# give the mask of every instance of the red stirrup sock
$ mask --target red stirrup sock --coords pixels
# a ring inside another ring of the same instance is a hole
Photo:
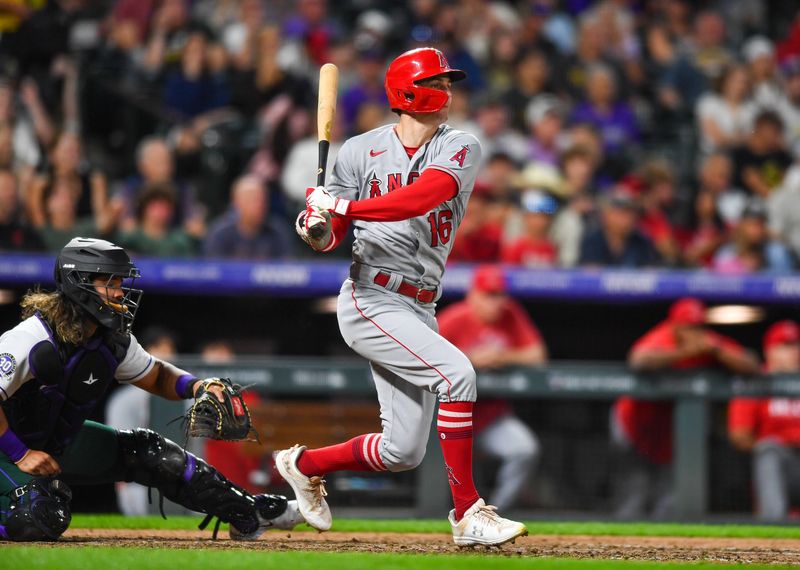
[[[468,509],[480,498],[473,481],[472,463],[473,430],[472,418],[473,402],[452,402],[439,404],[437,423],[438,432],[450,486],[453,496],[456,520],[460,520],[464,513]]]
[[[298,469],[308,477],[319,476],[336,471],[382,471],[386,469],[380,457],[379,448],[382,438],[381,433],[373,433],[358,436],[346,442],[322,448],[304,451],[299,457],[297,463]]]

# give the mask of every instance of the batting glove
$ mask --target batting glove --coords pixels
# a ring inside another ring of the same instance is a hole
[[[318,186],[307,193],[306,203],[309,208],[315,208],[320,211],[331,212],[343,216],[347,215],[351,201],[345,199],[334,197],[322,186]]]
[[[316,251],[322,252],[327,251],[333,241],[331,221],[331,214],[328,212],[309,207],[298,214],[295,225],[295,229],[297,233],[310,247]]]

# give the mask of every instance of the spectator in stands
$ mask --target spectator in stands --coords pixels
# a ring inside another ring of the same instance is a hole
[[[55,140],[55,128],[50,116],[41,99],[37,85],[31,78],[25,78],[20,83],[18,93],[23,105],[16,105],[16,92],[10,83],[0,84],[0,137],[2,141],[0,157],[0,164],[6,168],[12,168],[20,173],[23,187],[27,185],[28,179],[42,159],[41,148],[50,148]]]
[[[100,191],[92,198],[92,214],[88,216],[79,216],[79,199],[81,195],[80,180],[75,177],[58,177],[54,179],[39,177],[32,181],[29,191],[29,209],[31,222],[48,251],[58,251],[74,237],[99,237],[106,236],[114,229],[116,217],[114,210],[109,206],[107,196]]]
[[[19,204],[17,185],[17,181],[12,171],[8,170],[0,170],[0,251],[31,251],[40,250],[44,247],[38,235],[32,228],[22,221],[22,213]]]
[[[145,55],[141,64],[143,73],[151,80],[157,78],[166,63],[179,59],[187,37],[187,25],[189,21],[189,10],[187,0],[163,0],[157,7],[149,20],[150,32],[145,48]],[[148,37],[146,33],[141,37]]]
[[[667,120],[671,118],[684,122],[692,120],[692,114],[697,101],[706,90],[708,85],[708,80],[689,55],[680,45],[680,39],[670,32],[669,25],[663,26],[656,25],[647,27],[647,42],[650,60],[657,85],[656,100],[665,114],[658,117]],[[668,4],[677,5],[681,3],[673,0]],[[676,125],[664,124],[665,129]]]
[[[232,96],[231,103],[233,107],[249,118],[253,118],[257,115],[270,112],[282,116],[287,112],[281,108],[287,104],[291,107],[310,108],[313,97],[313,91],[308,80],[304,77],[282,67],[278,59],[278,55],[281,49],[282,41],[280,30],[274,26],[267,26],[258,33],[254,60],[252,66],[236,72],[232,80]],[[262,120],[268,120],[273,123],[277,121],[272,117],[262,117]]]
[[[725,22],[719,13],[711,10],[701,12],[695,17],[692,36],[683,48],[687,50],[688,56],[710,81],[714,81],[724,75],[726,67],[734,62],[734,54],[725,46],[726,38]]]
[[[48,185],[59,179],[70,179],[76,186],[78,205],[77,212],[79,216],[91,215],[93,211],[93,203],[99,198],[106,201],[108,193],[108,182],[104,173],[89,163],[84,157],[82,140],[75,133],[64,131],[58,138],[48,157],[49,161],[39,173],[34,176],[29,184]]]
[[[589,71],[592,67],[601,66],[611,70],[614,75],[612,81],[616,84],[623,80],[623,74],[614,61],[605,56],[606,45],[605,47],[606,36],[601,23],[595,19],[581,19],[580,24],[577,48],[575,53],[566,58],[558,76],[562,82],[561,89],[564,94],[577,101],[582,99],[587,95]]]
[[[701,149],[707,153],[717,150],[729,150],[743,143],[752,123],[755,107],[749,97],[750,89],[749,77],[747,68],[736,64],[726,68],[717,81],[715,91],[707,93],[698,100],[696,111],[696,120],[700,130]]]
[[[359,109],[365,102],[372,102],[384,108],[388,104],[385,89],[383,85],[384,69],[382,53],[375,51],[358,52],[356,65],[357,73],[356,82],[341,95],[340,105],[348,132],[353,132]]]
[[[587,69],[586,90],[586,98],[574,108],[571,119],[573,123],[587,123],[596,127],[600,133],[603,143],[605,152],[611,155],[627,154],[640,138],[638,122],[632,108],[625,102],[619,98],[618,85],[614,74],[611,68],[601,65],[596,65]]]
[[[752,198],[748,203],[738,223],[732,231],[732,238],[730,242],[719,249],[714,256],[712,263],[713,268],[719,272],[740,274],[758,271],[789,272],[793,268],[794,263],[788,250],[781,242],[772,239],[769,235],[767,223],[767,210],[764,201],[759,198]]]
[[[121,231],[131,231],[137,227],[136,214],[137,194],[145,188],[152,185],[167,184],[174,186],[177,191],[176,214],[173,221],[174,226],[183,228],[192,237],[200,237],[205,233],[204,209],[197,199],[195,189],[186,181],[176,178],[174,155],[164,139],[157,137],[147,137],[140,142],[136,153],[137,173],[126,180],[113,196],[114,207],[121,211],[120,227]]]
[[[734,187],[732,183],[733,177],[733,163],[726,152],[716,151],[701,159],[698,170],[698,194],[708,193],[714,201],[716,210],[727,226],[733,226],[739,219],[747,201],[747,194],[742,190]]]
[[[560,158],[560,165],[563,175],[564,199],[565,203],[556,214],[551,227],[550,236],[557,249],[559,266],[570,267],[577,265],[580,255],[580,249],[585,227],[585,219],[594,207],[593,197],[594,193],[595,156],[588,148],[581,146],[574,146],[565,151]]]
[[[800,166],[796,165],[788,171],[784,179],[782,186],[776,189],[768,199],[767,203],[769,224],[769,229],[774,237],[787,245],[796,259],[800,259]]]
[[[673,406],[671,402],[638,400],[630,397],[622,397],[614,404],[611,417],[612,442],[619,454],[617,465],[620,473],[614,475],[616,500],[615,516],[626,519],[639,519],[650,513],[655,519],[669,516],[672,499],[671,466],[672,458],[672,414]],[[670,307],[668,318],[648,332],[633,345],[628,357],[629,366],[637,372],[682,371],[713,367],[719,367],[738,374],[756,374],[760,364],[753,354],[731,339],[713,331],[705,325],[706,309],[701,301],[691,298],[682,298]]]
[[[522,162],[525,158],[527,151],[527,144],[524,137],[518,132],[508,127],[508,111],[500,100],[491,100],[477,108],[475,115],[475,123],[464,127],[467,131],[473,133],[482,143],[484,162],[490,157],[496,154],[504,154],[509,156],[516,162]]]
[[[736,398],[730,401],[728,412],[728,434],[731,442],[738,450],[753,454],[752,471],[755,510],[759,519],[765,522],[784,522],[789,515],[792,498],[800,497],[800,399],[775,398]],[[767,331],[764,337],[765,372],[769,374],[800,374],[800,327],[793,321],[785,320],[773,324]]]
[[[293,211],[305,208],[306,188],[316,186],[316,170],[307,168],[309,164],[316,164],[318,157],[318,149],[319,145],[316,127],[316,120],[313,131],[292,146],[283,167],[281,177],[281,184],[284,194],[296,207],[286,209]],[[331,131],[331,137],[328,158],[328,165],[332,168],[342,144],[342,138],[344,127],[341,115],[336,113]]]
[[[556,247],[549,237],[552,220],[558,209],[558,201],[545,191],[537,189],[530,189],[523,192],[521,196],[521,205],[524,227],[522,236],[503,246],[501,258],[504,263],[519,265],[530,268],[554,267],[558,260],[558,253]]]
[[[192,238],[181,229],[174,227],[173,222],[175,215],[177,196],[177,189],[169,184],[162,183],[145,186],[137,197],[136,215],[137,219],[137,227],[132,231],[121,233],[116,241],[121,247],[145,256],[171,257],[190,256],[196,252],[197,248]]]
[[[674,205],[676,194],[674,174],[669,164],[661,160],[652,160],[645,164],[638,176],[641,183],[641,195],[642,215],[639,223],[639,227],[643,234],[650,239],[660,258],[667,265],[676,265],[679,258],[679,248],[675,231],[670,216]]]
[[[515,64],[515,80],[507,92],[502,96],[502,100],[506,107],[511,110],[511,126],[521,132],[525,132],[529,122],[527,116],[527,106],[533,98],[547,91],[550,85],[550,66],[546,57],[541,51],[526,49],[519,55]]]
[[[702,191],[696,195],[693,214],[689,226],[689,232],[685,234],[682,258],[684,264],[690,267],[710,267],[714,255],[719,247],[726,241],[727,233],[726,224],[718,213],[714,195],[709,191]]]
[[[115,429],[127,429],[146,428],[150,426],[150,393],[129,384],[123,384],[116,388],[109,399],[105,410],[106,424]],[[162,327],[154,326],[144,329],[139,337],[143,348],[155,358],[174,360],[177,354],[177,343],[175,333]],[[124,516],[143,516],[148,514],[148,488],[137,483],[117,482],[115,486],[118,507]]]
[[[314,103],[314,91],[306,77],[283,67],[277,58],[281,48],[281,34],[277,27],[269,26],[262,29],[258,36],[257,50],[253,68],[240,71],[233,77],[233,89],[232,106],[250,120],[255,118],[262,144],[247,166],[247,172],[260,177],[269,185],[279,180],[282,166],[291,147],[306,135],[309,129],[309,111]]]
[[[476,269],[466,300],[449,305],[438,316],[440,333],[466,354],[478,373],[511,366],[538,366],[547,362],[547,350],[539,332],[523,308],[508,296],[505,277],[497,266],[483,265]],[[476,450],[500,459],[501,465],[495,488],[488,501],[500,509],[514,507],[517,496],[530,481],[540,454],[540,445],[535,435],[527,425],[514,415],[512,405],[506,400],[480,397],[476,403],[473,418]]]
[[[213,110],[224,107],[228,102],[230,96],[226,74],[212,68],[207,54],[209,46],[207,32],[200,27],[190,30],[183,49],[178,67],[167,74],[164,89],[164,102],[168,110],[175,114],[180,122],[194,119]]]
[[[783,96],[779,109],[785,125],[785,133],[789,149],[797,156],[800,156],[800,55],[785,62],[781,67],[781,73],[783,77]]]
[[[476,183],[467,206],[466,214],[460,226],[448,260],[452,261],[489,263],[498,261],[500,257],[503,230],[502,224],[492,214],[492,210],[499,199],[486,184]]]
[[[774,44],[764,36],[754,36],[747,40],[742,49],[742,55],[748,66],[753,85],[752,92],[753,102],[761,109],[777,110],[783,95],[777,72],[777,62],[775,56]]]
[[[605,266],[633,268],[651,266],[658,263],[658,257],[651,241],[637,229],[639,218],[639,207],[633,195],[623,188],[618,188],[601,198],[600,227],[596,230],[585,235],[582,242],[579,263],[584,266],[600,267]]]
[[[243,176],[236,180],[233,186],[230,210],[213,223],[204,244],[204,253],[207,257],[249,259],[276,259],[290,256],[292,246],[289,236],[290,230],[285,222],[269,215],[268,194],[261,180],[253,176]]]
[[[526,160],[543,163],[555,166],[558,162],[560,137],[563,126],[563,111],[560,103],[554,95],[542,94],[531,100],[526,109],[526,117],[529,130],[531,135]]]
[[[735,176],[734,185],[743,189],[751,195],[768,198],[774,189],[781,185],[785,174],[793,161],[792,156],[786,151],[783,135],[783,123],[779,115],[773,111],[761,111],[755,118],[752,130],[746,140],[744,145],[736,149],[733,154],[733,162],[735,166]]]

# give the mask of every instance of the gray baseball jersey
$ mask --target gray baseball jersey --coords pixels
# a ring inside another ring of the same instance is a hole
[[[452,247],[456,231],[463,218],[481,160],[481,145],[473,135],[441,125],[431,140],[420,148],[410,159],[394,130],[394,125],[386,125],[348,140],[341,148],[326,188],[332,195],[350,200],[363,200],[383,195],[416,180],[424,170],[431,168],[443,171],[453,176],[458,184],[458,194],[429,212],[412,219],[394,222],[372,222],[354,221],[356,241],[353,246],[353,259],[362,264],[387,270],[404,276],[411,281],[423,284],[427,288],[437,287],[440,283],[447,258]]]

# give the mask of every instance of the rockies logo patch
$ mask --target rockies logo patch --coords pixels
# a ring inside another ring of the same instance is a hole
[[[0,356],[0,376],[9,376],[15,372],[16,366],[16,362],[14,356],[9,353],[2,353]]]

